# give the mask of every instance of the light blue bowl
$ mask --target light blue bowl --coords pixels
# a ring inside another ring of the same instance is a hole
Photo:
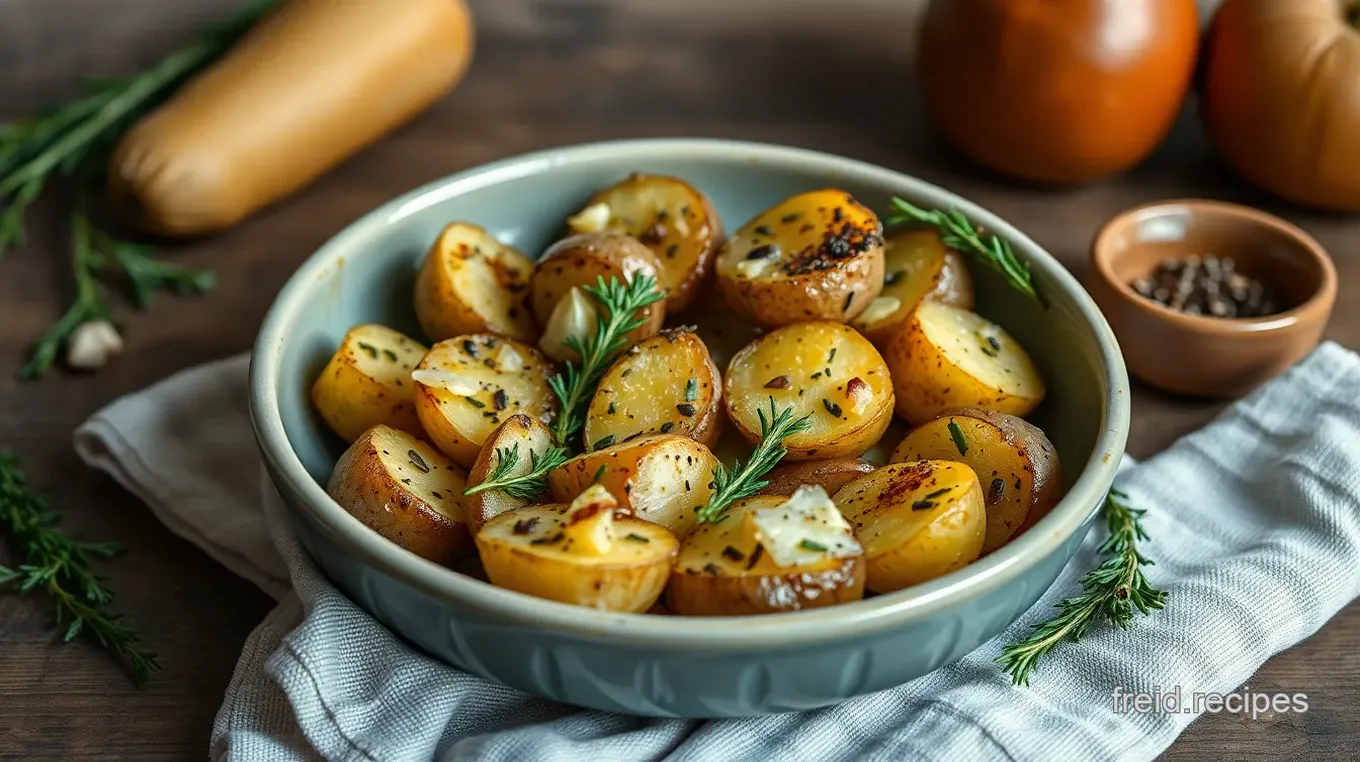
[[[1087,532],[1124,451],[1129,423],[1128,379],[1114,336],[1090,298],[1062,265],[1007,223],[959,197],[909,176],[844,158],[793,148],[714,140],[647,140],[596,144],[551,150],[497,162],[440,180],[386,204],[345,229],[306,262],[284,287],[264,321],[251,368],[251,415],[267,467],[291,511],[304,544],[334,582],[362,607],[419,648],[456,667],[561,702],[634,714],[675,717],[729,717],[811,709],[898,685],[957,660],[1016,620],[1051,584]],[[360,322],[380,322],[419,335],[410,300],[417,264],[446,222],[472,220],[527,253],[541,252],[562,230],[563,220],[595,192],[634,171],[676,174],[708,194],[730,230],[784,197],[823,186],[843,187],[872,208],[884,210],[892,194],[927,207],[956,206],[980,225],[1010,240],[1050,304],[1046,311],[1010,289],[990,270],[973,266],[979,311],[1002,325],[1028,348],[1049,384],[1048,398],[1032,418],[1053,439],[1066,469],[1068,492],[1052,512],[1022,537],[966,568],[911,589],[846,605],[788,614],[718,619],[602,613],[501,590],[416,557],[370,531],[327,496],[324,486],[341,447],[312,411],[307,390],[347,329]]]

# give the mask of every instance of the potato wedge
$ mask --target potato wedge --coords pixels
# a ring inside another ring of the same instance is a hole
[[[372,426],[384,424],[418,435],[424,434],[415,409],[414,386],[409,375],[426,351],[426,347],[400,332],[374,323],[354,326],[344,337],[339,347],[312,386],[311,399],[320,416],[334,432],[347,442],[353,442]]]
[[[345,510],[385,538],[409,551],[436,563],[452,567],[473,556],[473,546],[461,502],[466,473],[431,446],[407,432],[381,424],[364,432],[339,458],[328,482],[327,491]]]
[[[851,324],[877,346],[883,347],[895,327],[902,323],[921,301],[928,299],[968,309],[974,306],[972,279],[961,256],[945,246],[936,230],[913,229],[887,237],[884,245],[885,267],[884,286],[881,293]]]
[[[867,565],[867,589],[882,594],[918,584],[963,567],[979,557],[986,530],[986,509],[977,476],[967,465],[937,459],[887,465],[846,484],[834,495],[834,502],[852,525],[863,547]]]
[[[693,331],[674,327],[634,345],[618,357],[602,378],[588,408],[584,432],[586,450],[595,450],[630,438],[652,433],[672,433],[691,438],[710,446],[717,440],[722,419],[721,404],[721,378],[705,346]]]
[[[770,483],[755,494],[767,496],[791,496],[800,486],[809,485],[821,486],[828,494],[833,494],[846,483],[876,469],[873,464],[854,458],[838,458],[785,463],[773,469],[763,478]]]
[[[758,411],[768,412],[772,398],[779,411],[792,406],[795,417],[810,416],[810,428],[784,440],[790,461],[858,456],[876,443],[892,419],[893,399],[892,383],[883,359],[870,342],[849,326],[823,321],[797,324],[772,331],[744,348],[733,360],[726,373],[723,395],[728,417],[749,441],[758,442],[762,433]]]
[[[769,523],[793,527],[789,542],[802,543],[803,513],[783,510],[793,498],[764,496],[748,498],[733,504],[723,522],[702,524],[684,539],[666,590],[666,608],[676,614],[688,616],[750,615],[818,608],[862,599],[867,568],[860,547],[829,499],[825,506],[841,525],[837,540],[827,540],[823,528],[820,542],[808,540],[809,546],[782,565],[767,544],[776,545],[762,530],[756,516],[771,515],[786,517]]]
[[[727,304],[721,290],[714,289],[687,317],[693,322],[694,330],[709,350],[710,356],[720,373],[725,373],[733,356],[748,344],[764,334],[765,330],[751,321],[737,315]]]
[[[895,390],[897,411],[910,422],[919,423],[933,419],[946,409],[967,406],[981,407],[1019,416],[1027,415],[1041,402],[1045,394],[1044,382],[1028,354],[1003,328],[972,312],[938,302],[923,302],[893,333],[884,352]]]
[[[1048,511],[1061,497],[1061,468],[1056,450],[1041,429],[1018,417],[981,408],[957,408],[913,429],[894,450],[891,457],[893,462],[938,459],[962,462],[974,469],[982,486],[986,505],[987,527],[982,553],[990,553],[1003,545],[1025,525],[1031,513]],[[955,440],[950,424],[957,428],[962,448]]]
[[[725,243],[717,259],[717,278],[729,304],[738,314],[769,329],[812,320],[847,322],[862,313],[882,291],[884,270],[882,226],[876,215],[843,190],[825,189],[794,196],[756,216]]]
[[[487,438],[508,417],[522,412],[545,423],[551,422],[556,406],[556,399],[547,383],[555,368],[537,350],[514,340],[488,334],[472,334],[437,342],[411,374],[416,386],[416,411],[428,436],[451,460],[467,468],[473,464]]]
[[[636,518],[616,516],[616,503],[606,490],[597,489],[586,492],[570,505],[535,505],[500,514],[490,520],[474,538],[487,575],[493,584],[533,596],[601,610],[634,613],[645,612],[657,601],[665,586],[679,544],[673,534],[662,526]]]
[[[599,232],[621,233],[634,237],[653,251],[661,264],[662,272],[659,284],[667,293],[666,312],[673,315],[689,307],[701,291],[723,237],[723,227],[720,217],[705,195],[683,180],[670,176],[633,173],[626,179],[594,196],[581,211],[567,221],[572,234]]]
[[[559,302],[570,296],[573,288],[594,287],[601,277],[607,282],[616,277],[622,282],[630,282],[638,275],[650,276],[660,284],[661,266],[653,252],[635,239],[625,235],[612,233],[587,233],[566,238],[549,247],[536,264],[530,279],[530,303],[539,325],[544,327],[544,337],[578,335],[583,330],[594,331],[594,312],[599,306],[592,297],[579,293],[577,298],[584,298],[588,314],[559,315],[556,321],[552,320]],[[643,310],[644,324],[627,335],[630,344],[657,334],[661,328],[665,315],[665,303],[659,300]],[[542,348],[550,356],[567,359],[575,355],[558,344]],[[559,324],[568,320],[574,325],[565,327]]]
[[[595,483],[603,486],[619,501],[620,507],[643,519],[665,526],[678,536],[683,536],[694,526],[697,508],[707,503],[712,494],[712,476],[718,461],[705,446],[685,437],[667,434],[640,437],[575,457],[548,473],[550,495],[555,502],[567,502],[574,499]]]
[[[447,226],[428,252],[417,275],[414,292],[414,308],[422,329],[431,340],[438,341],[463,334],[494,333],[530,343],[537,341],[538,331],[528,304],[528,282],[534,263],[518,250],[500,243],[483,228],[465,222],[457,222]]]
[[[507,418],[488,436],[470,470],[466,486],[471,489],[484,483],[499,465],[504,453],[513,453],[513,464],[503,476],[510,477],[521,477],[529,474],[540,459],[554,447],[555,441],[551,430],[540,419],[517,413]],[[515,497],[499,489],[486,489],[463,497],[463,503],[468,525],[474,535],[492,517],[537,502]]]

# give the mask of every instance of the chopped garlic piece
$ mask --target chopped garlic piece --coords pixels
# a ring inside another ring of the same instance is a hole
[[[736,265],[736,269],[749,278],[755,278],[761,276],[778,265],[778,259],[775,257],[764,257],[755,259],[747,259],[743,260]]]
[[[71,368],[79,370],[94,370],[100,368],[113,356],[121,352],[123,348],[123,342],[119,333],[110,322],[101,320],[83,323],[76,328],[68,341],[66,349],[66,361]]]
[[[891,317],[902,305],[901,300],[895,297],[880,296],[872,300],[869,305],[859,317],[859,322],[867,324]]]
[[[756,538],[776,564],[783,568],[818,562],[827,559],[857,555],[862,551],[849,526],[822,486],[802,485],[789,500],[773,508],[754,511],[753,518]]]
[[[583,343],[595,333],[598,312],[594,301],[579,287],[573,286],[568,293],[554,307],[540,342],[540,348],[553,359],[563,361],[579,359],[577,353],[568,347],[567,340],[573,337]]]
[[[588,233],[605,231],[612,215],[612,210],[608,204],[602,202],[588,206],[576,215],[568,219],[568,226],[573,233]]]
[[[863,413],[866,407],[872,402],[873,396],[868,384],[860,377],[856,376],[850,379],[845,389],[850,409],[857,414]]]
[[[573,500],[565,516],[564,533],[583,551],[601,555],[609,552],[613,544],[613,526],[615,510],[618,505],[617,500],[602,485],[594,484]]]
[[[478,385],[453,372],[433,368],[417,369],[411,372],[411,380],[429,387],[441,389],[460,395],[469,396],[477,394],[480,390]]]
[[[498,357],[498,364],[501,370],[511,372],[517,372],[523,370],[525,366],[524,358],[514,347],[507,343],[502,342],[500,351]]]

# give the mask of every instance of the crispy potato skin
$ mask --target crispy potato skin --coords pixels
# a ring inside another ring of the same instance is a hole
[[[967,464],[977,473],[986,501],[987,529],[982,551],[984,555],[998,549],[1031,523],[1030,515],[1042,516],[1060,500],[1062,479],[1060,461],[1053,445],[1039,428],[1018,417],[981,408],[959,408],[947,411],[937,418],[913,429],[894,450],[891,460],[897,462],[930,459],[949,459]],[[958,426],[966,441],[966,454],[960,454],[948,429],[950,421]]]
[[[554,446],[552,431],[540,420],[519,413],[508,418],[494,430],[484,443],[469,472],[466,486],[473,487],[483,483],[499,463],[498,451],[516,448],[519,456],[516,466],[509,472],[509,476],[523,476],[531,471],[531,452],[540,457]],[[474,535],[488,520],[501,513],[527,506],[531,502],[513,497],[500,490],[486,490],[464,497],[463,502],[465,515],[471,531]]]
[[[837,458],[833,459],[785,463],[773,469],[764,477],[770,484],[755,494],[765,496],[792,496],[800,485],[816,485],[822,487],[831,496],[848,482],[874,470],[873,464],[854,458]]]
[[[631,282],[635,276],[646,275],[660,283],[662,268],[654,253],[633,237],[614,233],[587,233],[572,236],[552,244],[538,261],[530,278],[530,302],[538,325],[546,327],[554,307],[575,286],[587,287],[597,285],[598,278],[603,277],[607,283],[614,276],[622,282]],[[665,316],[665,301],[653,303],[643,310],[644,324],[628,334],[630,343],[656,335],[661,329]]]
[[[975,305],[972,280],[962,257],[945,246],[938,233],[932,229],[912,229],[887,237],[885,241],[885,284],[879,296],[898,300],[899,306],[891,314],[867,320],[864,312],[852,322],[853,326],[880,348],[885,346],[892,333],[923,300],[938,301],[970,310]]]
[[[409,434],[380,424],[371,429],[355,441],[338,460],[327,487],[327,493],[352,515],[385,538],[410,552],[442,565],[453,567],[473,556],[473,544],[460,507],[465,478],[462,469],[447,460],[432,447]],[[408,450],[417,452],[429,471],[421,473],[413,461],[402,465],[399,461]],[[403,483],[401,479],[418,480],[430,487],[424,490]],[[397,460],[383,458],[384,452],[394,454]]]
[[[595,449],[600,441],[617,442],[635,436],[662,431],[687,436],[708,446],[716,442],[722,421],[721,378],[705,346],[695,333],[685,329],[673,328],[634,345],[619,356],[602,378],[588,409],[583,439],[588,449]]]
[[[385,424],[420,436],[424,432],[415,410],[414,389],[409,374],[426,350],[419,342],[389,328],[371,324],[353,327],[311,387],[311,399],[320,416],[335,433],[347,442],[353,442],[372,426]]]
[[[536,342],[538,332],[529,306],[527,288],[534,263],[518,250],[500,243],[483,228],[459,221],[446,227],[427,254],[417,275],[414,291],[414,306],[421,328],[431,340],[438,341],[462,334],[495,333],[529,343]]]
[[[718,281],[731,307],[741,316],[769,329],[812,320],[848,321],[859,315],[882,290],[884,270],[882,226],[876,215],[843,190],[823,189],[792,197],[756,216],[725,243],[717,261]],[[772,266],[758,274],[745,269],[748,262],[768,259]],[[779,254],[764,259],[758,254],[767,246],[776,246]]]

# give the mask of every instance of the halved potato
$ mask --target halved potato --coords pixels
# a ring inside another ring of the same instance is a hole
[[[693,320],[693,328],[708,349],[714,363],[720,373],[725,373],[732,358],[749,343],[764,334],[764,329],[749,320],[741,317],[728,306],[721,290],[715,289],[686,317]]]
[[[474,538],[488,577],[494,585],[538,597],[601,610],[635,613],[645,612],[656,602],[664,588],[678,544],[674,535],[662,526],[636,518],[616,516],[617,502],[602,488],[585,492],[570,505],[538,505],[507,512],[492,518]]]
[[[769,496],[790,496],[801,486],[810,485],[821,486],[828,494],[833,494],[846,483],[876,469],[873,464],[854,458],[837,458],[833,459],[783,463],[772,470],[763,478],[770,483],[755,494]]]
[[[415,281],[414,308],[422,329],[431,340],[437,341],[464,334],[495,333],[526,342],[535,342],[538,332],[528,302],[528,280],[534,264],[523,253],[498,241],[483,228],[463,222],[447,225],[427,254]]]
[[[676,177],[633,173],[628,178],[592,197],[583,210],[567,221],[572,233],[608,232],[625,234],[634,237],[655,253],[662,267],[661,286],[667,294],[666,312],[673,314],[686,309],[701,290],[723,238],[723,226],[719,216],[707,198],[690,184]]]
[[[673,327],[634,345],[618,357],[602,378],[588,408],[584,437],[586,450],[594,450],[649,433],[674,433],[711,445],[717,440],[721,422],[721,378],[704,344],[691,330]]]
[[[665,600],[668,611],[685,616],[750,615],[807,609],[860,600],[863,595],[866,565],[860,547],[835,507],[818,487],[797,497],[751,497],[733,504],[722,522],[701,524],[684,539],[667,587]],[[806,504],[824,501],[821,512],[799,510],[794,500]],[[772,537],[768,529],[773,529],[782,536]],[[784,554],[773,552],[783,545]]]
[[[784,440],[790,461],[858,456],[876,443],[892,419],[893,389],[883,358],[868,340],[846,324],[823,322],[802,323],[775,330],[748,345],[733,360],[726,373],[723,397],[729,418],[747,439],[757,443],[761,436],[758,411],[769,411],[771,398],[779,411],[792,406],[795,418],[810,415],[810,428]]]
[[[535,349],[512,339],[486,334],[473,334],[440,341],[428,352],[411,375],[416,384],[416,409],[421,422],[432,441],[453,461],[466,468],[473,464],[487,438],[508,416],[523,413],[546,423],[551,422],[557,401],[547,382],[554,373],[553,365]]]
[[[481,485],[500,464],[506,453],[512,453],[513,464],[503,477],[521,477],[530,473],[536,465],[555,445],[553,434],[546,424],[538,419],[522,414],[515,414],[505,419],[486,439],[469,472],[467,483],[469,489]],[[487,489],[463,497],[464,509],[470,529],[475,534],[491,518],[501,513],[528,505],[533,501],[514,497],[499,489]]]
[[[1028,354],[1003,328],[972,312],[938,302],[923,302],[893,333],[884,351],[896,395],[897,411],[910,422],[920,423],[934,418],[946,409],[965,406],[981,407],[1019,416],[1025,416],[1041,402],[1045,394],[1044,382]]]
[[[442,565],[453,566],[473,556],[473,547],[462,504],[465,473],[431,446],[407,432],[380,424],[368,430],[351,445],[336,463],[327,487],[327,493],[352,515],[385,538],[413,553]]]
[[[665,526],[678,536],[686,534],[694,525],[697,509],[707,503],[712,494],[712,477],[718,461],[704,445],[685,437],[667,434],[640,437],[573,458],[550,472],[548,478],[550,493],[555,502],[571,501],[595,483],[604,486],[619,502],[620,506],[640,518]]]
[[[990,553],[1003,545],[1025,525],[1031,512],[1047,512],[1061,497],[1061,468],[1056,450],[1041,429],[1018,417],[980,408],[957,408],[915,428],[905,437],[892,454],[892,462],[938,459],[958,461],[969,465],[978,476],[986,502],[987,528],[982,553]]]
[[[975,473],[966,465],[937,459],[887,465],[844,485],[833,498],[836,505],[852,525],[863,548],[868,567],[866,587],[880,594],[919,584],[965,566],[979,557],[986,530],[986,513],[982,491]]]
[[[883,346],[895,328],[924,300],[932,300],[971,310],[974,304],[972,279],[961,256],[945,246],[937,231],[928,229],[913,229],[887,237],[884,244],[885,258],[884,286],[879,296],[851,324],[877,346]]]
[[[742,316],[770,329],[812,320],[847,322],[859,315],[882,290],[884,268],[882,226],[876,215],[843,190],[823,189],[794,196],[756,216],[725,243],[717,260],[718,281],[730,305]]]
[[[423,431],[415,409],[414,386],[409,375],[426,351],[426,347],[398,331],[376,324],[364,324],[353,327],[344,337],[339,347],[312,386],[311,398],[320,416],[334,432],[347,442],[353,442],[372,426],[384,424],[420,435]]]
[[[601,277],[607,283],[614,277],[621,283],[631,283],[634,278],[643,275],[653,278],[660,288],[661,266],[653,252],[635,239],[625,235],[612,233],[589,233],[570,237],[553,244],[537,262],[530,280],[530,303],[539,325],[544,327],[544,338],[577,335],[583,330],[593,335],[596,313],[603,310],[594,298],[584,293],[584,287],[596,287]],[[642,310],[644,323],[628,335],[629,344],[655,335],[661,329],[665,314],[665,301],[657,301]],[[563,300],[571,296],[572,289],[580,289],[577,299],[582,308],[553,320],[554,311]],[[566,359],[575,355],[556,342],[543,348],[549,355]]]

